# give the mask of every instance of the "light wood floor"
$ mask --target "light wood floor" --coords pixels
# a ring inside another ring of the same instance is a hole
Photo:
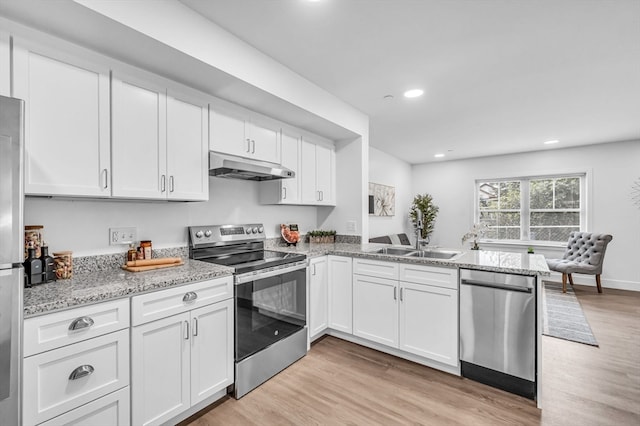
[[[430,425],[451,424],[474,425],[640,425],[640,292],[629,292],[606,289],[599,295],[593,287],[574,286],[575,290],[599,344],[599,348],[543,336],[543,411],[538,410],[533,402],[483,385],[328,336],[314,344],[305,357],[240,400],[226,398],[214,407],[183,422],[183,426],[230,425]]]

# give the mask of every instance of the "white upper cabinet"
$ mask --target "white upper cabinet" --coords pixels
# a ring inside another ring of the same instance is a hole
[[[335,194],[335,151],[323,145],[313,143],[302,138],[301,147],[300,174],[301,196],[302,204],[325,205],[335,205],[334,192]]]
[[[153,76],[143,80],[126,77],[114,73],[112,80],[113,102],[112,121],[113,195],[117,197],[143,199],[208,200],[207,127],[208,103],[193,96],[167,95],[166,85],[149,83]],[[190,89],[182,88],[186,92]]]
[[[260,193],[260,201],[264,204],[301,204],[300,195],[300,184],[301,180],[300,173],[301,168],[300,163],[300,147],[301,141],[300,137],[292,136],[283,132],[281,138],[281,158],[280,165],[294,171],[296,177],[290,178],[267,181],[260,183],[263,187]]]
[[[0,95],[9,97],[11,95],[10,90],[10,69],[11,71],[10,63],[10,39],[9,34],[0,31]]]
[[[274,163],[280,163],[280,127],[256,116],[258,115],[239,109],[235,110],[217,107],[210,111],[210,144],[209,148],[213,151]]]
[[[14,44],[14,96],[25,100],[25,193],[33,195],[54,195],[107,197],[111,195],[110,133],[109,118],[109,69],[59,52],[54,53],[42,48],[37,48],[17,40]]]
[[[112,81],[113,101],[112,120],[113,195],[117,197],[138,198],[166,198],[166,95],[162,88],[114,74]]]
[[[208,169],[208,106],[206,102],[188,99],[179,95],[172,96],[171,91],[167,97],[167,195],[169,199],[178,200],[208,200],[208,184],[209,180]]]

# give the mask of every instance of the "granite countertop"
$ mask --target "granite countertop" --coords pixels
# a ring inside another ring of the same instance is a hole
[[[186,259],[184,265],[174,267],[142,272],[130,272],[115,268],[90,272],[75,273],[72,279],[62,280],[24,289],[24,317],[26,318],[62,309],[125,297],[149,291],[226,276],[232,275],[234,269],[227,267],[194,260]]]
[[[535,254],[477,250],[462,251],[461,254],[451,259],[440,259],[387,255],[388,254],[372,253],[377,249],[391,246],[387,244],[375,244],[371,243],[353,244],[344,243],[326,244],[318,244],[300,243],[295,247],[277,246],[270,249],[288,252],[294,252],[306,254],[310,258],[329,254],[382,260],[405,263],[421,264],[444,267],[467,268],[496,272],[513,273],[525,275],[550,275],[544,256]],[[439,248],[432,247],[435,251]]]

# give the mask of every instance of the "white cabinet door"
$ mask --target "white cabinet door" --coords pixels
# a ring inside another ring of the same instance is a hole
[[[10,48],[10,38],[8,33],[0,31],[0,95],[8,97],[11,95],[10,90],[11,67]]]
[[[281,185],[280,201],[284,204],[297,204],[300,199],[299,193],[300,171],[299,163],[300,139],[283,133],[282,135],[281,148],[281,165],[294,171],[296,175],[294,178],[284,179],[277,182]]]
[[[225,301],[196,309],[191,312],[191,406],[211,396],[234,382],[234,303],[233,298]]]
[[[329,328],[351,334],[353,332],[352,315],[352,299],[352,258],[330,255],[328,258],[328,292]]]
[[[334,184],[333,180],[335,175],[334,168],[334,151],[326,147],[320,145],[316,145],[316,189],[319,194],[319,204],[326,205],[330,205],[334,204],[334,196],[333,191]]]
[[[353,274],[353,334],[362,338],[397,348],[398,344],[398,312],[397,289],[398,281],[388,279],[357,275]]]
[[[245,138],[245,120],[240,114],[236,114],[229,112],[223,112],[212,110],[210,112],[210,119],[209,123],[210,129],[210,134],[209,149],[213,151],[235,155],[249,157],[251,152],[251,141],[248,135]]]
[[[246,123],[246,126],[249,126],[249,130],[251,142],[251,157],[257,160],[270,162],[273,163],[280,163],[280,129],[274,126],[270,126],[260,123],[261,124],[255,123]]]
[[[309,318],[309,335],[312,339],[321,335],[327,327],[328,323],[328,306],[327,308],[328,296],[327,267],[327,256],[312,258],[309,264]]]
[[[111,195],[111,185],[109,99],[109,70],[105,67],[99,67],[67,56],[60,58],[25,47],[17,40],[14,45],[14,96],[25,100],[25,193],[36,195],[55,195],[107,197]]]
[[[184,411],[190,407],[190,314],[186,312],[132,328],[131,390],[132,394],[132,423],[139,426],[161,424]]]
[[[120,79],[114,76],[112,80],[113,101],[112,120],[113,195],[118,197],[137,198],[166,198],[166,96],[162,89]],[[162,180],[163,175],[165,180],[164,186]]]
[[[316,189],[316,171],[315,144],[309,142],[303,139],[301,143],[300,182],[301,188],[301,201],[305,204],[317,204],[319,200],[319,196]]]
[[[400,338],[399,349],[453,366],[458,366],[458,292],[452,289],[405,282],[400,282]]]
[[[167,173],[165,185],[167,197],[173,200],[208,200],[208,107],[206,103],[196,103],[168,95],[167,100]]]

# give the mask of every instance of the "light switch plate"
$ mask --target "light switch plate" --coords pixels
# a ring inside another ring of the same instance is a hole
[[[351,232],[355,233],[357,231],[356,226],[357,226],[356,221],[348,221],[347,220],[346,227],[347,232]]]
[[[137,239],[137,227],[121,227],[119,228],[109,228],[109,245],[116,245],[136,243]]]

